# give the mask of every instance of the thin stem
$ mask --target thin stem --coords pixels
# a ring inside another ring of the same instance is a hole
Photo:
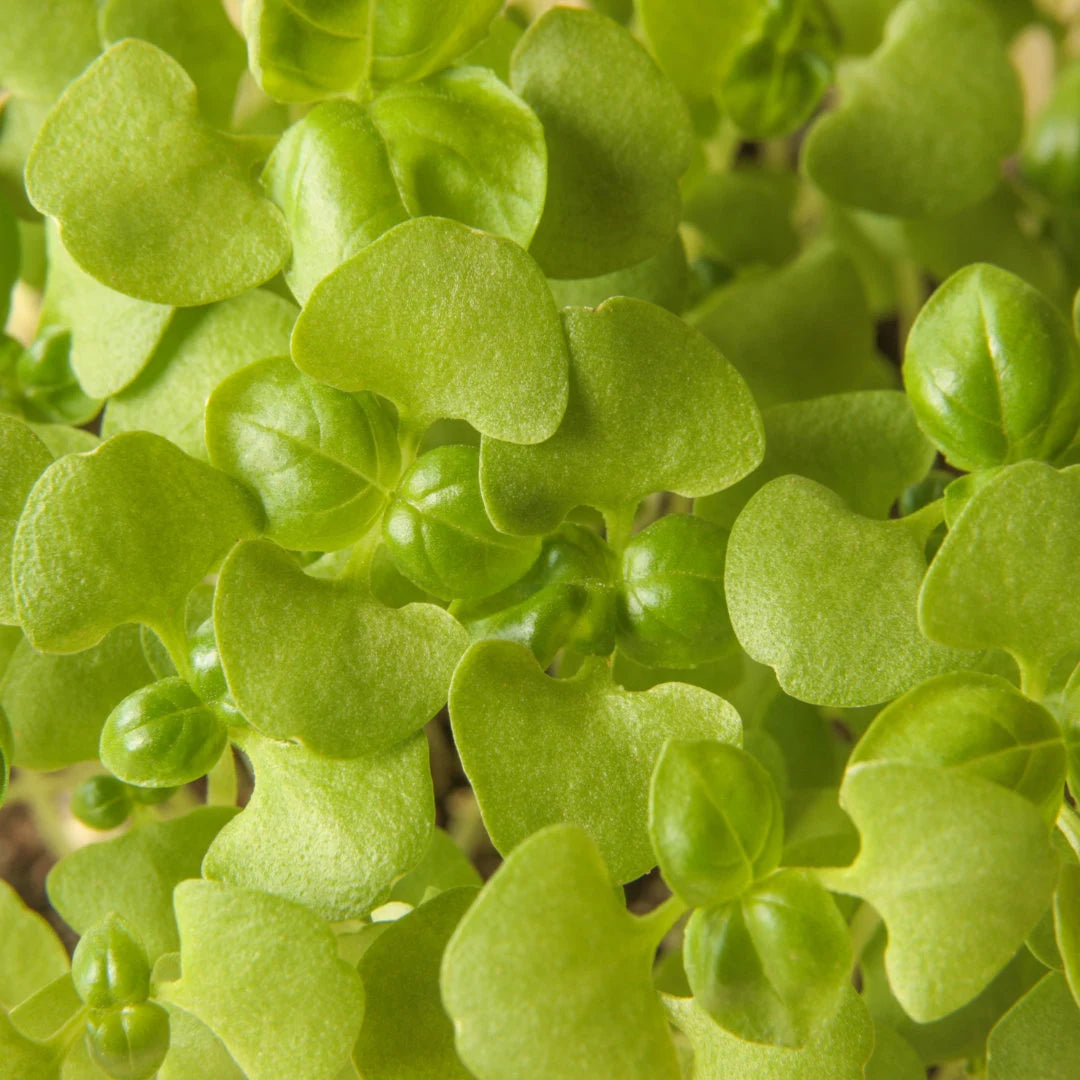
[[[902,350],[912,326],[925,300],[925,286],[920,268],[911,260],[905,260],[894,265],[894,275],[897,297],[899,343]]]
[[[152,627],[164,645],[175,668],[180,676],[190,683],[193,676],[193,672],[190,661],[189,646],[183,614],[179,618],[173,620],[170,624]]]
[[[236,806],[238,785],[236,766],[231,742],[207,777],[207,801],[208,805],[227,806]]]

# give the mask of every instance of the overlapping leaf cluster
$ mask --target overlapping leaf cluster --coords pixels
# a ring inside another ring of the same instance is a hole
[[[492,0],[246,0],[233,22],[219,0],[12,0],[0,52],[0,310],[41,303],[35,330],[0,342],[0,793],[35,772],[100,762],[71,795],[80,822],[124,832],[65,854],[48,876],[49,901],[81,938],[71,962],[49,927],[0,886],[0,1075],[26,1080],[395,1080],[476,1076],[480,1080],[908,1080],[958,1061],[990,1080],[1074,1077],[1080,1017],[1080,758],[1080,348],[1066,308],[1080,280],[1077,72],[1066,66],[1028,129],[1010,48],[1021,33],[1066,34],[1025,0],[649,0],[534,12]],[[481,820],[504,864],[486,885],[436,819],[425,727],[444,705]],[[645,916],[630,914],[620,888],[657,867],[672,896]],[[176,790],[206,777],[207,805],[182,812]],[[875,322],[901,339],[902,373],[880,352]],[[238,809],[235,751],[252,771],[254,794]]]

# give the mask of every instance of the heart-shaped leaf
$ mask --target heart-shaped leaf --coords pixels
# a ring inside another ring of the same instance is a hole
[[[585,504],[613,512],[625,511],[651,492],[668,489],[692,497],[717,491],[742,478],[758,464],[764,450],[760,416],[741,376],[707,340],[669,312],[638,300],[617,297],[596,309],[568,309],[562,314],[571,353],[571,397],[558,432],[544,443],[525,447],[485,437],[481,453],[481,484],[488,511],[497,528],[514,533],[547,533],[576,505]]]
[[[1065,747],[1059,726],[1053,716],[1042,706],[1021,694],[1009,682],[997,676],[974,672],[946,674],[926,682],[903,695],[878,714],[851,754],[850,765],[873,761],[887,761],[936,766],[986,778],[1029,799],[1052,825],[1062,803],[1066,768]]]
[[[457,1050],[463,1062],[481,1080],[522,1080],[557,1076],[564,1080],[593,1080],[600,1076],[618,1076],[624,1080],[676,1080],[680,1072],[662,1008],[652,984],[651,969],[658,935],[650,923],[629,916],[594,845],[581,829],[556,824],[530,837],[509,856],[460,922],[447,947],[442,964],[441,986],[444,1005],[455,1025]]]
[[[234,701],[252,725],[271,738],[294,739],[329,757],[352,757],[389,747],[419,730],[444,703],[454,668],[467,645],[467,634],[450,615],[431,604],[412,604],[397,610],[378,603],[359,584],[314,578],[306,574],[287,552],[266,541],[238,545],[222,568],[215,596],[215,626],[220,656]]]
[[[211,306],[176,313],[150,364],[135,382],[109,401],[101,430],[106,437],[125,431],[150,431],[169,439],[191,456],[207,460],[203,415],[212,392],[224,379],[259,359],[286,354],[297,309],[292,303],[266,290],[255,290]]]
[[[694,1052],[691,1080],[714,1080],[717,1076],[747,1080],[863,1080],[863,1066],[870,1056],[874,1043],[874,1026],[862,998],[848,986],[842,992],[838,1009],[804,1048],[793,1049],[743,1040],[724,1030],[693,999],[664,996],[664,1005],[674,1025],[690,1039]]]
[[[647,871],[655,862],[648,831],[649,783],[653,768],[667,739],[715,739],[736,744],[741,738],[739,716],[726,701],[702,689],[682,684],[667,684],[642,693],[623,691],[613,684],[606,662],[591,658],[572,679],[550,679],[527,649],[511,641],[486,641],[473,646],[457,668],[450,694],[450,710],[457,747],[495,847],[505,854],[545,825],[566,821],[582,826],[596,845],[616,881],[629,881]]]
[[[185,881],[176,887],[174,901],[180,936],[181,979],[158,987],[158,996],[195,1015],[217,1035],[249,1080],[291,1080],[300,1075],[316,1080],[333,1080],[346,1061],[363,1019],[364,989],[356,970],[338,958],[335,937],[329,926],[312,912],[291,901],[217,882]],[[265,1024],[267,1015],[276,1018],[272,1031]]]
[[[1070,994],[1068,984],[1062,974],[1050,972],[1004,1015],[990,1034],[987,1045],[987,1080],[1028,1080],[1037,1076],[1042,1080],[1070,1080],[1075,1075],[1080,1046],[1080,1007]]]
[[[285,546],[301,550],[337,550],[364,535],[383,509],[400,472],[400,452],[395,425],[385,405],[372,394],[351,395],[319,383],[297,370],[288,357],[271,357],[242,369],[219,384],[206,405],[206,442],[212,464],[256,490],[267,516],[267,536]]]
[[[270,741],[252,732],[236,731],[235,739],[252,763],[256,789],[245,809],[216,836],[203,863],[204,876],[280,896],[308,906],[332,922],[365,916],[388,896],[393,881],[422,858],[431,834],[434,810],[426,739],[420,733],[390,749],[343,761],[324,758],[303,746]]]
[[[27,191],[36,208],[59,221],[64,245],[83,269],[111,288],[143,300],[172,305],[198,305],[236,295],[269,279],[281,269],[289,252],[288,232],[277,208],[262,196],[250,172],[252,149],[209,128],[199,116],[195,86],[179,63],[150,43],[129,39],[112,47],[70,86],[42,125],[27,164]],[[86,131],[98,133],[86,141]]]
[[[906,1012],[920,1023],[939,1019],[971,1001],[1002,970],[1033,929],[1049,902],[1058,868],[1045,821],[1030,801],[980,776],[931,766],[876,761],[854,765],[848,770],[841,790],[841,803],[857,826],[863,845],[852,867],[820,872],[829,888],[863,897],[882,915],[889,933],[885,960],[890,986]]]
[[[144,946],[151,962],[180,948],[173,908],[173,889],[179,882],[200,876],[200,866],[213,837],[237,811],[232,807],[202,807],[176,819],[143,824],[114,839],[82,847],[65,856],[50,870],[46,883],[50,902],[77,933],[83,933],[113,911],[128,921]]]
[[[804,165],[811,179],[833,199],[880,213],[904,217],[919,217],[952,213],[989,195],[999,181],[1001,161],[1016,148],[1021,136],[1022,103],[1019,85],[998,26],[989,9],[970,0],[905,0],[889,19],[884,43],[868,60],[853,65],[841,78],[841,105],[814,125],[804,149]],[[949,141],[928,137],[929,132],[949,130]]]
[[[747,499],[769,481],[779,476],[794,474],[808,477],[840,494],[851,509],[866,517],[887,518],[895,501],[908,487],[922,479],[933,464],[935,450],[916,425],[914,414],[905,395],[894,390],[866,390],[777,405],[763,412],[766,451],[761,465],[749,476],[727,490],[695,501],[694,513],[730,528]]]
[[[543,14],[522,37],[511,58],[511,87],[531,106],[543,124],[548,150],[547,201],[531,250],[549,276],[559,278],[593,277],[630,266],[659,253],[675,234],[681,210],[678,181],[690,162],[692,135],[687,111],[675,88],[628,31],[597,13],[558,6]]]
[[[1029,677],[1041,681],[1058,658],[1080,646],[1080,608],[1075,601],[1075,570],[1080,561],[1080,466],[1058,471],[1044,464],[1031,461],[1009,466],[974,494],[942,544],[926,576],[919,601],[919,624],[934,640],[969,648],[1002,647],[1012,653]]]
[[[932,675],[971,665],[975,656],[942,647],[922,636],[916,617],[916,602],[926,567],[924,543],[936,521],[873,521],[850,510],[839,496],[814,481],[796,475],[774,479],[752,497],[733,526],[728,546],[725,579],[730,616],[737,636],[751,657],[774,668],[783,690],[799,699],[816,704],[846,707],[875,704],[893,697]]]
[[[40,649],[71,653],[97,644],[109,630],[125,622],[144,622],[172,645],[182,631],[184,600],[205,574],[213,570],[238,537],[257,535],[262,517],[254,501],[232,478],[190,458],[166,440],[148,433],[136,432],[112,437],[91,453],[69,455],[55,462],[40,477],[28,499],[14,541],[13,570],[20,621],[29,640]],[[93,575],[86,574],[88,564],[96,567]]]
[[[439,417],[465,419],[484,434],[513,441],[539,442],[553,434],[566,409],[568,353],[555,305],[540,268],[515,244],[442,218],[417,218],[397,226],[326,276],[312,293],[295,326],[292,355],[300,370],[343,391],[372,390],[392,399],[405,413],[429,421]],[[405,307],[411,314],[406,320],[396,314]]]

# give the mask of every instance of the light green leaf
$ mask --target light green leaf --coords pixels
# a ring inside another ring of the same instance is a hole
[[[0,1057],[11,1076],[24,1080],[60,1080],[60,1060],[56,1048],[33,1040],[24,1035],[14,1026],[6,1010],[0,1006]]]
[[[805,1047],[840,1007],[842,992],[849,985],[852,955],[847,926],[834,901],[811,871],[783,869],[751,885],[742,895],[723,905],[696,909],[686,927],[684,961],[689,982],[701,1007],[728,1032],[749,1041],[796,1048]]]
[[[568,363],[562,329],[547,283],[536,264],[511,241],[484,234],[445,218],[419,218],[400,224],[333,271],[315,289],[296,323],[292,346],[293,359],[305,373],[346,391],[373,390],[393,400],[404,412],[428,422],[438,417],[465,419],[483,433],[509,440],[537,443],[554,433],[566,408]]]
[[[74,78],[95,58],[100,48],[95,17],[96,0],[10,0],[5,7],[4,32],[0,40],[0,84],[17,96],[39,102],[50,102],[60,95],[70,80]]]
[[[273,277],[282,268],[289,251],[288,233],[279,211],[263,197],[249,171],[252,149],[214,131],[199,117],[195,86],[179,63],[151,44],[130,39],[113,46],[67,89],[43,124],[27,163],[26,188],[35,207],[59,221],[64,244],[82,268],[109,287],[144,300],[175,305],[204,304],[240,293]],[[124,160],[125,168],[118,173],[116,160]]]
[[[721,903],[741,896],[756,880],[770,873],[779,862],[783,840],[783,806],[768,772],[749,754],[733,746],[712,740],[699,742],[667,742],[652,776],[649,805],[649,835],[665,881],[688,903],[701,906]]]
[[[200,867],[206,851],[217,832],[238,812],[232,807],[202,807],[178,818],[141,825],[114,839],[81,847],[61,859],[49,872],[46,883],[50,902],[77,933],[83,933],[111,911],[123,916],[137,933],[152,963],[163,954],[177,951],[179,943],[172,901],[173,889],[179,882],[200,876]]]
[[[480,876],[462,849],[443,829],[434,828],[427,849],[419,863],[395,882],[390,894],[390,899],[407,903],[415,907],[419,906],[432,889],[439,893],[452,889],[467,887],[479,887],[482,883]]]
[[[387,147],[390,165],[405,207],[412,216],[431,215],[455,219],[473,227],[510,238],[527,249],[539,222],[544,207],[547,155],[544,130],[534,113],[490,71],[483,68],[452,68],[419,83],[392,86],[374,99],[370,107],[372,119]]]
[[[246,66],[246,51],[242,40],[230,21],[220,0],[107,0],[98,8],[98,23],[103,43],[108,47],[126,38],[136,38],[150,42],[168,53],[182,65],[198,89],[199,106],[210,123],[223,130],[230,127],[239,79]]]
[[[10,723],[2,707],[0,707],[0,806],[2,806],[7,793],[10,777],[14,743]]]
[[[875,761],[902,762],[951,769],[990,780],[1025,797],[1036,806],[1051,825],[1057,817],[1064,793],[1066,761],[1061,731],[1054,717],[1044,707],[1024,696],[1002,677],[974,672],[941,675],[914,688],[880,711],[849,757],[849,765]]]
[[[149,362],[172,317],[173,309],[166,305],[149,303],[120,293],[99,282],[80,268],[61,242],[56,227],[47,227],[48,272],[41,317],[41,327],[60,326],[72,330],[70,363],[81,386],[92,397],[108,397],[131,383]]]
[[[761,465],[749,476],[727,490],[696,501],[694,513],[730,528],[745,502],[767,482],[781,475],[797,474],[819,482],[842,496],[851,509],[866,517],[887,518],[896,499],[910,486],[924,477],[934,461],[934,448],[918,429],[910,404],[903,393],[891,390],[865,390],[778,405],[764,411],[765,455]]]
[[[1080,425],[1080,352],[1069,324],[1048,299],[1019,278],[992,265],[977,264],[957,272],[937,290],[921,310],[906,343],[903,371],[906,390],[921,427],[954,465],[969,470],[989,468],[1030,458],[1052,460],[1068,446]]]
[[[258,534],[262,513],[243,489],[222,473],[192,459],[163,438],[138,431],[115,436],[90,453],[62,457],[43,473],[30,494],[14,540],[13,570],[20,621],[29,640],[38,648],[71,653],[97,644],[109,630],[125,622],[143,622],[172,644],[182,623],[185,597],[219,562],[237,538]]]
[[[419,909],[390,924],[364,954],[358,967],[369,1003],[352,1057],[362,1076],[377,1077],[381,1080],[468,1080],[473,1076],[461,1063],[454,1049],[454,1030],[444,1009],[439,991],[440,961],[450,936],[476,895],[476,890],[459,888],[438,895]]]
[[[108,633],[99,644],[76,654],[57,655],[40,653],[25,639],[16,648],[0,683],[0,703],[12,726],[15,765],[38,770],[52,770],[81,761],[97,759],[101,729],[113,708],[128,695],[154,678],[144,656],[137,626],[120,626]]]
[[[661,1004],[652,986],[651,969],[659,933],[647,922],[628,915],[596,848],[581,829],[558,824],[533,835],[512,853],[459,923],[443,956],[441,982],[443,1002],[455,1026],[457,1051],[468,1069],[481,1080],[528,1080],[557,1076],[562,1080],[678,1080],[679,1070]]]
[[[216,836],[203,864],[204,876],[300,902],[331,921],[362,917],[388,897],[393,880],[421,860],[431,834],[434,812],[426,738],[420,733],[392,748],[344,761],[327,759],[300,745],[273,742],[251,732],[237,731],[235,740],[251,761],[256,789],[246,808]]]
[[[841,804],[859,828],[863,848],[851,868],[820,873],[830,889],[862,896],[882,915],[890,934],[885,963],[891,988],[908,1015],[921,1022],[936,1021],[971,1001],[1006,965],[1038,921],[1049,902],[1057,869],[1045,822],[1029,801],[980,776],[923,765],[870,762],[850,767],[841,790]]]
[[[720,290],[695,312],[690,322],[723,351],[745,379],[760,407],[860,389],[879,388],[890,385],[882,376],[874,343],[874,327],[857,271],[848,256],[828,243],[814,245],[788,266],[768,273],[747,276]]]
[[[888,1026],[875,1018],[874,1031],[874,1051],[865,1068],[865,1080],[925,1080],[926,1069],[918,1055],[909,1043]]]
[[[690,163],[692,134],[687,111],[676,90],[626,29],[596,13],[558,6],[544,13],[522,37],[511,59],[511,85],[543,122],[548,151],[547,201],[531,250],[549,276],[560,278],[593,277],[631,266],[659,253],[675,234],[681,209],[678,180]]]
[[[733,0],[720,4],[702,4],[692,0],[637,0],[635,6],[653,54],[661,67],[688,99],[707,100],[717,88],[740,47],[757,24],[766,5],[762,0]]]
[[[919,624],[930,637],[948,644],[971,648],[998,646],[1011,652],[1023,669],[1036,679],[1067,652],[1080,646],[1080,609],[1075,602],[1074,575],[1080,556],[1080,467],[1057,471],[1039,462],[1024,462],[1008,467],[972,497],[940,548],[924,581],[919,602]]]
[[[170,1036],[168,1053],[157,1075],[157,1080],[245,1080],[244,1076],[223,1045],[210,1029],[193,1015],[169,1003],[164,1003],[169,1015]]]
[[[332,1080],[345,1063],[360,1026],[364,1003],[363,986],[355,970],[337,957],[336,941],[330,927],[309,910],[280,898],[216,882],[190,881],[177,885],[174,901],[180,934],[181,980],[159,987],[158,996],[195,1015],[215,1033],[249,1080],[295,1080],[299,1075],[312,1080]]]
[[[1077,1060],[1080,1055],[1080,1007],[1071,995],[1064,976],[1059,973],[1049,973],[1000,1020],[991,1033],[988,1042],[988,1080],[1069,1080],[1075,1077]]]
[[[887,23],[885,42],[868,60],[855,63],[841,76],[841,106],[815,124],[804,147],[804,167],[811,178],[831,199],[902,218],[950,214],[987,197],[999,182],[1001,161],[1016,148],[1021,136],[1022,106],[1019,84],[993,13],[971,0],[904,0]],[[929,133],[948,129],[949,140],[929,137]]]
[[[69,964],[66,950],[44,918],[27,907],[10,884],[0,879],[0,935],[5,943],[0,955],[0,1006],[12,1009],[49,984],[67,973]]]
[[[10,625],[18,622],[11,568],[15,535],[19,519],[27,499],[39,476],[52,463],[53,455],[44,443],[26,423],[13,417],[0,414],[0,458],[5,464],[0,473],[0,623]]]
[[[6,325],[11,309],[12,292],[20,276],[20,266],[22,257],[20,234],[14,211],[7,199],[0,193],[0,325]]]
[[[12,206],[21,219],[28,221],[38,221],[38,213],[28,200],[24,186],[24,167],[32,145],[43,121],[50,109],[50,105],[12,96],[0,101],[0,193]]]
[[[267,161],[261,180],[271,199],[279,206],[288,224],[292,240],[292,257],[284,272],[292,293],[304,304],[321,279],[395,225],[409,217],[397,187],[385,143],[368,109],[346,99],[321,103],[285,132]]]
[[[731,1077],[740,1080],[863,1080],[863,1065],[870,1057],[874,1043],[874,1028],[868,1012],[858,994],[850,987],[844,989],[836,1013],[803,1049],[792,1049],[745,1041],[725,1031],[692,999],[664,996],[664,1004],[672,1021],[691,1041],[694,1051],[694,1063],[689,1080],[714,1080],[718,1077]]]
[[[615,687],[605,661],[589,658],[574,678],[550,679],[527,648],[509,641],[488,641],[475,644],[457,668],[450,694],[450,709],[456,745],[478,801],[486,827],[497,849],[504,855],[543,826],[563,821],[582,826],[619,882],[631,880],[646,872],[655,862],[648,831],[649,784],[653,768],[667,738],[740,741],[739,716],[726,701],[699,688],[670,683],[640,694]]]
[[[255,361],[288,352],[290,336],[298,309],[284,298],[264,290],[256,290],[212,306],[177,313],[145,372],[131,385],[108,403],[102,428],[105,437],[124,431],[141,430],[163,435],[196,459],[208,459],[204,434],[204,412],[211,393],[227,377]]]
[[[1055,935],[1068,984],[1076,1001],[1080,1007],[1080,863],[1069,861],[1062,866],[1053,902],[1053,923]]]
[[[376,602],[358,583],[318,579],[305,574],[288,553],[266,541],[239,545],[222,568],[215,598],[215,625],[220,656],[234,701],[251,724],[270,738],[299,740],[313,750],[331,757],[352,757],[394,745],[422,727],[444,703],[452,672],[467,644],[467,634],[446,611],[430,604],[411,604],[396,610]]]
[[[267,517],[266,535],[285,546],[301,550],[334,550],[344,547],[366,533],[381,512],[400,472],[400,454],[395,425],[385,406],[372,394],[351,395],[319,383],[297,370],[288,357],[274,357],[256,362],[225,379],[208,399],[205,416],[206,442],[212,464],[250,486],[259,496]]]
[[[543,444],[525,447],[485,437],[481,452],[481,484],[488,512],[497,528],[514,533],[549,532],[579,503],[614,512],[627,510],[652,491],[671,490],[691,497],[715,492],[742,478],[758,464],[764,450],[760,417],[745,384],[731,364],[701,336],[669,312],[638,300],[617,297],[596,309],[569,309],[562,314],[571,353],[571,398],[559,430]]]
[[[877,704],[891,698],[932,675],[971,665],[975,656],[939,646],[923,637],[916,620],[916,599],[927,565],[922,545],[936,522],[870,520],[850,510],[839,496],[811,480],[791,475],[773,480],[752,497],[733,526],[728,546],[725,579],[731,621],[741,643],[754,660],[772,665],[785,692],[813,704],[847,707]]]
[[[95,449],[100,441],[97,436],[84,429],[58,423],[44,423],[28,422],[28,425],[54,456],[61,457],[70,453],[82,453]]]

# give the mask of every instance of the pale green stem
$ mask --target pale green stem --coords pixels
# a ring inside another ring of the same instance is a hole
[[[164,645],[179,675],[190,683],[192,680],[193,672],[190,661],[189,645],[184,617],[181,613],[179,618],[173,620],[170,624],[152,627]]]
[[[217,763],[207,776],[207,801],[208,805],[227,806],[236,806],[238,787],[236,766],[231,742]]]
[[[894,266],[894,278],[896,287],[899,329],[899,343],[902,350],[906,342],[909,332],[925,300],[925,288],[920,267],[910,260],[904,260]]]

